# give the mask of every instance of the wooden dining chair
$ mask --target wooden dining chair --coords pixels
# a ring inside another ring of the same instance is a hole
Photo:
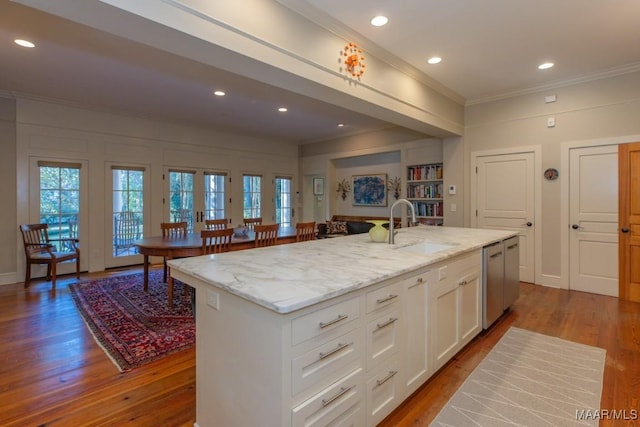
[[[260,217],[258,218],[245,218],[244,221],[244,226],[251,230],[254,230],[255,225],[262,225],[262,218]]]
[[[255,239],[255,247],[263,247],[275,245],[277,240],[277,236],[279,228],[279,224],[270,224],[266,225],[254,225]]]
[[[32,264],[47,265],[47,272],[46,279],[51,280],[53,289],[56,286],[57,264],[63,262],[76,260],[76,277],[79,278],[80,268],[80,252],[77,238],[70,238],[50,239],[48,235],[48,224],[24,224],[19,226],[22,234],[26,259],[26,270],[24,288],[30,287],[31,269]],[[55,245],[57,243],[61,244],[59,248]]]
[[[201,230],[202,246],[202,255],[226,252],[230,251],[232,237],[234,230],[231,228],[224,228],[226,229],[210,230]]]
[[[161,223],[161,227],[162,233],[163,238],[183,238],[187,236],[188,228],[188,222],[184,221],[180,222],[165,222]],[[168,271],[167,264],[167,259],[168,258],[164,257],[163,264],[163,282],[167,282]]]
[[[310,222],[300,222],[296,224],[296,242],[315,240],[316,236],[316,229],[315,231],[316,221]]]
[[[208,230],[215,230],[226,229],[229,222],[226,218],[222,218],[224,219],[206,219],[205,222],[205,228]]]

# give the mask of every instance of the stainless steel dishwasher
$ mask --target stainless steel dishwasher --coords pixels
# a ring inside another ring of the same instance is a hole
[[[519,236],[515,236],[504,241],[504,301],[503,306],[504,310],[508,309],[519,297],[520,293],[519,283],[520,285],[519,274],[520,263],[519,258]]]
[[[501,241],[483,248],[483,328],[487,330],[500,316],[504,310],[504,243]]]

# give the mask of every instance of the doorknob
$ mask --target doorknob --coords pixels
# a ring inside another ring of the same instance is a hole
[[[630,231],[629,228],[625,228],[627,227],[623,228],[622,227],[621,232],[626,233],[628,233]]]

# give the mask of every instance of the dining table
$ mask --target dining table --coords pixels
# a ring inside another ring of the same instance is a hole
[[[200,233],[189,233],[184,236],[176,237],[171,237],[155,236],[147,237],[137,240],[132,243],[144,257],[143,265],[144,271],[143,287],[145,292],[148,290],[149,264],[149,257],[152,256],[164,257],[168,260],[176,258],[182,258],[202,255],[202,239]],[[230,247],[232,251],[250,249],[255,247],[255,234],[253,230],[248,230],[242,235],[233,234]],[[296,242],[296,228],[289,226],[281,226],[278,231],[277,244],[284,244]],[[167,277],[168,293],[168,303],[169,307],[173,307],[173,279],[169,273]]]

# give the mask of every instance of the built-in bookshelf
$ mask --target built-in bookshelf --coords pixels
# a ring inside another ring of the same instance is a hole
[[[428,164],[411,165],[407,167],[407,199],[413,204],[417,218],[421,223],[431,225],[442,225],[444,209],[443,204],[443,163],[430,163]]]

